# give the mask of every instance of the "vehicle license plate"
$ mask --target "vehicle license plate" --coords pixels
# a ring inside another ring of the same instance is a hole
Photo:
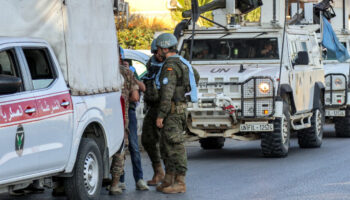
[[[345,117],[346,115],[345,114],[345,110],[326,110],[326,116],[338,116]]]
[[[243,132],[266,132],[273,131],[274,129],[274,128],[273,124],[241,124],[240,127],[240,131]]]

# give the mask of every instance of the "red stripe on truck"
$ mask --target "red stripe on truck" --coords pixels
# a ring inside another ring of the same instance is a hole
[[[36,97],[35,99],[24,100],[20,102],[4,104],[0,106],[0,127],[9,126],[15,125],[22,122],[27,123],[34,121],[32,120],[38,121],[57,116],[72,113],[73,109],[71,97],[69,93],[62,94],[57,95],[49,94],[53,96],[44,95],[40,97]],[[35,109],[35,112],[26,113],[26,111],[29,111]],[[68,105],[61,104],[65,102],[69,102]],[[12,101],[17,101],[16,99]]]

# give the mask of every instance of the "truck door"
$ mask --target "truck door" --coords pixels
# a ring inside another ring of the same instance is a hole
[[[34,137],[36,140],[39,147],[36,153],[40,156],[40,169],[43,171],[48,171],[60,169],[64,167],[68,160],[72,142],[73,124],[73,109],[71,96],[61,73],[58,69],[59,67],[50,49],[44,46],[34,47],[30,46],[22,47],[22,56],[27,66],[30,76],[30,81],[33,86],[33,91],[36,97],[37,111],[40,120],[34,127],[37,131]]]
[[[314,108],[313,107],[314,98],[318,98],[319,97],[315,97],[315,86],[316,82],[319,82],[324,83],[324,70],[320,62],[321,58],[320,57],[320,50],[318,45],[317,44],[316,37],[312,36],[305,36],[304,40],[300,41],[300,46],[302,47],[302,51],[307,51],[309,56],[309,64],[305,69],[305,91],[304,96],[305,102],[304,109],[310,111]]]
[[[292,65],[292,69],[294,69],[290,71],[290,83],[293,90],[294,102],[295,102],[296,110],[297,112],[301,112],[304,111],[304,89],[305,91],[304,84],[304,78],[305,78],[304,74],[304,70],[305,70],[304,66],[298,65],[294,65],[293,63],[297,57],[298,52],[300,48],[298,42],[298,36],[294,35],[288,35],[289,49],[289,55],[291,59]]]
[[[39,172],[40,165],[39,160],[40,156],[36,152],[40,147],[34,137],[39,129],[36,128],[36,121],[39,116],[34,95],[27,83],[27,75],[19,58],[18,50],[9,46],[5,47],[0,47],[0,75],[19,77],[22,81],[22,85],[20,90],[11,94],[0,94],[0,185],[9,182],[15,181],[22,177],[22,178]]]

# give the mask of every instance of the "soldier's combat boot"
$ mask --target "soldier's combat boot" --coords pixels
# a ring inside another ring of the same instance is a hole
[[[185,176],[183,175],[176,175],[175,182],[175,183],[168,187],[163,188],[162,192],[168,194],[183,193],[187,192],[186,191]]]
[[[164,188],[168,187],[174,183],[174,176],[176,176],[172,173],[166,173],[164,179],[160,185],[158,186],[157,186],[156,190],[160,192],[162,192]]]
[[[112,180],[111,184],[109,188],[109,195],[113,195],[122,194],[122,190],[119,186],[119,177],[113,177]]]
[[[159,183],[163,181],[164,177],[164,171],[162,167],[161,163],[156,163],[152,165],[154,172],[154,174],[152,180],[147,181],[147,185],[151,186],[155,186],[159,184]]]

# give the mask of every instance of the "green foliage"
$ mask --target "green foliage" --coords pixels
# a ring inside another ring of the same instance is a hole
[[[141,15],[132,15],[129,20],[128,28],[134,28],[136,27],[148,29],[155,31],[165,30],[169,28],[168,27],[161,18],[147,18]]]
[[[151,43],[153,39],[154,31],[149,29],[140,27],[135,27],[137,28],[131,28],[119,30],[118,35],[119,44],[124,48],[127,49],[150,49]]]
[[[182,21],[184,19],[182,16],[182,12],[191,9],[191,0],[177,0],[178,4],[179,4],[176,9],[174,9],[171,13],[173,19],[178,22]],[[212,23],[200,18],[197,23],[201,26],[212,26]],[[199,7],[200,6],[202,6],[211,2],[213,0],[198,0]],[[207,12],[200,15],[210,19],[213,19],[212,14],[212,12]]]
[[[250,22],[258,22],[260,21],[261,11],[261,7],[258,8],[250,12],[244,16],[245,21]]]
[[[167,29],[167,25],[160,19],[154,18],[148,18],[138,15],[132,15],[129,19],[129,23],[126,27],[125,20],[122,22],[116,18],[116,23],[118,31],[118,37],[119,43],[123,48],[130,49],[150,49],[151,43],[153,40],[154,33],[157,31],[163,31]]]

